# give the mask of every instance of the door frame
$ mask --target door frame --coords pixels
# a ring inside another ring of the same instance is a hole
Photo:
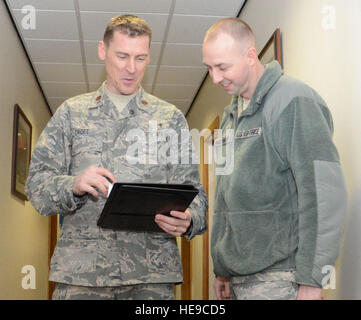
[[[209,136],[201,136],[201,146],[200,150],[201,154],[201,163],[202,183],[204,187],[208,200],[209,198],[209,164],[205,160],[205,144],[210,135],[212,136],[212,147],[214,144],[214,130],[219,129],[220,125],[220,118],[221,117],[217,116],[208,127],[209,131],[208,130]],[[203,281],[202,292],[202,296],[203,300],[209,300],[209,247],[209,236],[210,232],[209,227],[209,210],[207,210],[206,216],[208,229],[203,236],[203,254],[202,273]],[[214,157],[212,155],[212,161],[214,161]]]
[[[49,242],[48,259],[49,273],[50,271],[50,266],[51,258],[53,254],[57,242],[58,224],[58,215],[56,214],[51,216],[50,215],[49,224]],[[48,300],[52,300],[52,295],[55,288],[55,283],[56,282],[48,281]]]

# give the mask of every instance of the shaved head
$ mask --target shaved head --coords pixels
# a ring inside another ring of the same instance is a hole
[[[255,37],[253,32],[249,25],[244,21],[238,18],[224,18],[215,23],[207,32],[204,39],[204,43],[207,41],[215,40],[219,34],[224,33],[230,36],[241,46],[243,53],[247,50],[250,46],[255,47]]]
[[[255,37],[251,29],[247,23],[238,18],[224,18],[215,23],[207,32],[204,39],[202,48],[203,58],[203,64],[208,68],[209,74],[215,84],[219,84],[228,94],[232,95],[241,96],[247,99],[251,98],[259,80],[265,70],[258,58],[257,51],[255,47]]]

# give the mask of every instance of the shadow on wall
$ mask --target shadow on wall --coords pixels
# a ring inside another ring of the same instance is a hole
[[[349,210],[346,219],[345,226],[341,248],[339,275],[337,278],[337,285],[339,285],[340,290],[338,290],[338,299],[361,299],[361,231],[361,184],[360,182],[353,195],[349,195]]]

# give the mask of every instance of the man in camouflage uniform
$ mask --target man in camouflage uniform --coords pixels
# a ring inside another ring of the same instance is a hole
[[[60,214],[64,216],[62,231],[51,262],[51,270],[49,280],[58,282],[52,298],[59,299],[173,299],[173,284],[182,282],[182,268],[175,237],[184,236],[190,239],[206,230],[205,213],[208,205],[206,195],[200,182],[196,164],[187,164],[180,153],[177,162],[169,160],[164,152],[159,154],[158,161],[134,162],[140,154],[131,154],[128,149],[133,145],[129,133],[135,130],[143,132],[147,143],[151,141],[149,137],[150,123],[159,130],[173,130],[180,136],[182,130],[188,130],[185,118],[177,108],[145,92],[140,86],[149,58],[151,31],[145,21],[131,14],[112,18],[98,47],[99,58],[105,61],[107,79],[97,91],[69,99],[60,106],[41,135],[33,154],[26,189],[28,198],[42,215]],[[177,183],[192,184],[199,189],[199,194],[185,212],[171,211],[171,217],[156,214],[155,221],[166,233],[124,232],[98,228],[97,222],[107,197],[109,181],[117,182]],[[151,146],[146,144],[146,150],[137,150],[146,159],[154,158],[157,149],[167,148],[166,140]],[[188,140],[189,154],[193,153],[192,143]],[[184,147],[178,140],[177,148]]]

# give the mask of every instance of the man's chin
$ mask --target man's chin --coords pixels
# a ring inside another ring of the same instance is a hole
[[[120,91],[122,95],[130,95],[134,94],[138,91],[139,87],[140,86],[130,86],[132,87],[127,86],[123,86],[119,91]]]
[[[222,87],[227,93],[231,95],[235,95],[236,93],[234,87],[233,88],[231,83],[230,85],[226,86],[222,86]]]
[[[224,88],[225,91],[230,95],[237,95],[237,93],[234,89],[230,88]]]

